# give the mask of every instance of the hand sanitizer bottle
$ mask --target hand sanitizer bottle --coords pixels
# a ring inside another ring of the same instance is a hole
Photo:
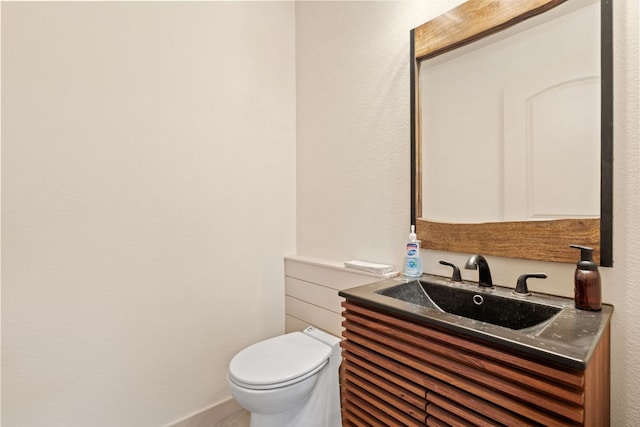
[[[406,246],[406,251],[404,261],[404,276],[414,278],[420,277],[422,274],[422,262],[420,256],[420,246],[415,231],[415,225],[411,225],[411,231],[409,235],[409,240]]]

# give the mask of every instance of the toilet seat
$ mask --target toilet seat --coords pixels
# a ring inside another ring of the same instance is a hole
[[[294,384],[314,375],[327,364],[332,351],[329,346],[300,332],[294,332],[288,334],[275,337],[252,345],[239,352],[231,361],[229,367],[229,379],[239,386],[250,389],[263,390],[283,387]]]

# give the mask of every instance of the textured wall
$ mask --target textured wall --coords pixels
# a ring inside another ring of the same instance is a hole
[[[198,2],[83,2],[4,3],[2,12],[2,425],[17,427],[58,426],[160,426],[228,397],[226,374],[229,358],[246,345],[284,330],[284,283],[283,256],[295,251],[295,116],[294,7],[292,3]]]
[[[296,6],[297,125],[297,220],[300,231],[297,235],[298,254],[345,261],[353,258],[384,262],[397,260],[400,248],[409,231],[409,57],[409,29],[461,2],[440,0],[427,2],[300,2]]]
[[[640,288],[637,283],[640,266],[640,172],[640,104],[639,97],[640,75],[640,60],[638,50],[640,39],[639,25],[640,21],[639,4],[634,0],[614,1],[614,213],[614,266],[608,273],[604,287],[606,299],[615,305],[612,334],[612,426],[631,426],[640,425],[640,373]]]
[[[296,5],[297,43],[297,177],[298,254],[340,260],[356,258],[401,265],[402,249],[409,224],[409,30],[452,6],[457,2],[303,2]],[[613,320],[612,381],[612,426],[634,426],[640,424],[640,371],[640,309],[640,287],[635,283],[640,267],[640,157],[638,93],[638,2],[634,0],[614,1],[615,23],[615,148],[614,267],[602,271],[604,300],[617,306]],[[513,286],[520,273],[546,271],[550,278],[530,283],[533,290],[572,296],[574,265],[513,260],[491,257],[490,261],[496,282]],[[468,255],[422,251],[426,271],[445,275],[449,271],[438,264],[440,258],[463,264]],[[463,271],[465,278],[475,279],[475,272]]]

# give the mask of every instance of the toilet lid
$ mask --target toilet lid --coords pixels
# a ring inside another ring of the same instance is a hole
[[[252,345],[239,352],[231,361],[229,367],[229,377],[240,385],[257,386],[275,385],[295,379],[322,367],[331,355],[331,347],[300,332],[295,332],[262,341]]]

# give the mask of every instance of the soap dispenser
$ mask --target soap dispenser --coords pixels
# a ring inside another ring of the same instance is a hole
[[[404,276],[414,278],[420,277],[423,271],[421,258],[420,257],[420,245],[415,232],[415,225],[411,225],[411,230],[409,236],[409,240],[406,245],[406,249],[404,261],[404,269],[403,267]]]
[[[570,245],[571,248],[579,249],[581,252],[581,259],[577,264],[574,278],[575,304],[576,308],[584,310],[595,311],[601,310],[602,306],[601,291],[601,279],[597,265],[592,261],[593,249],[589,247],[577,245]]]

